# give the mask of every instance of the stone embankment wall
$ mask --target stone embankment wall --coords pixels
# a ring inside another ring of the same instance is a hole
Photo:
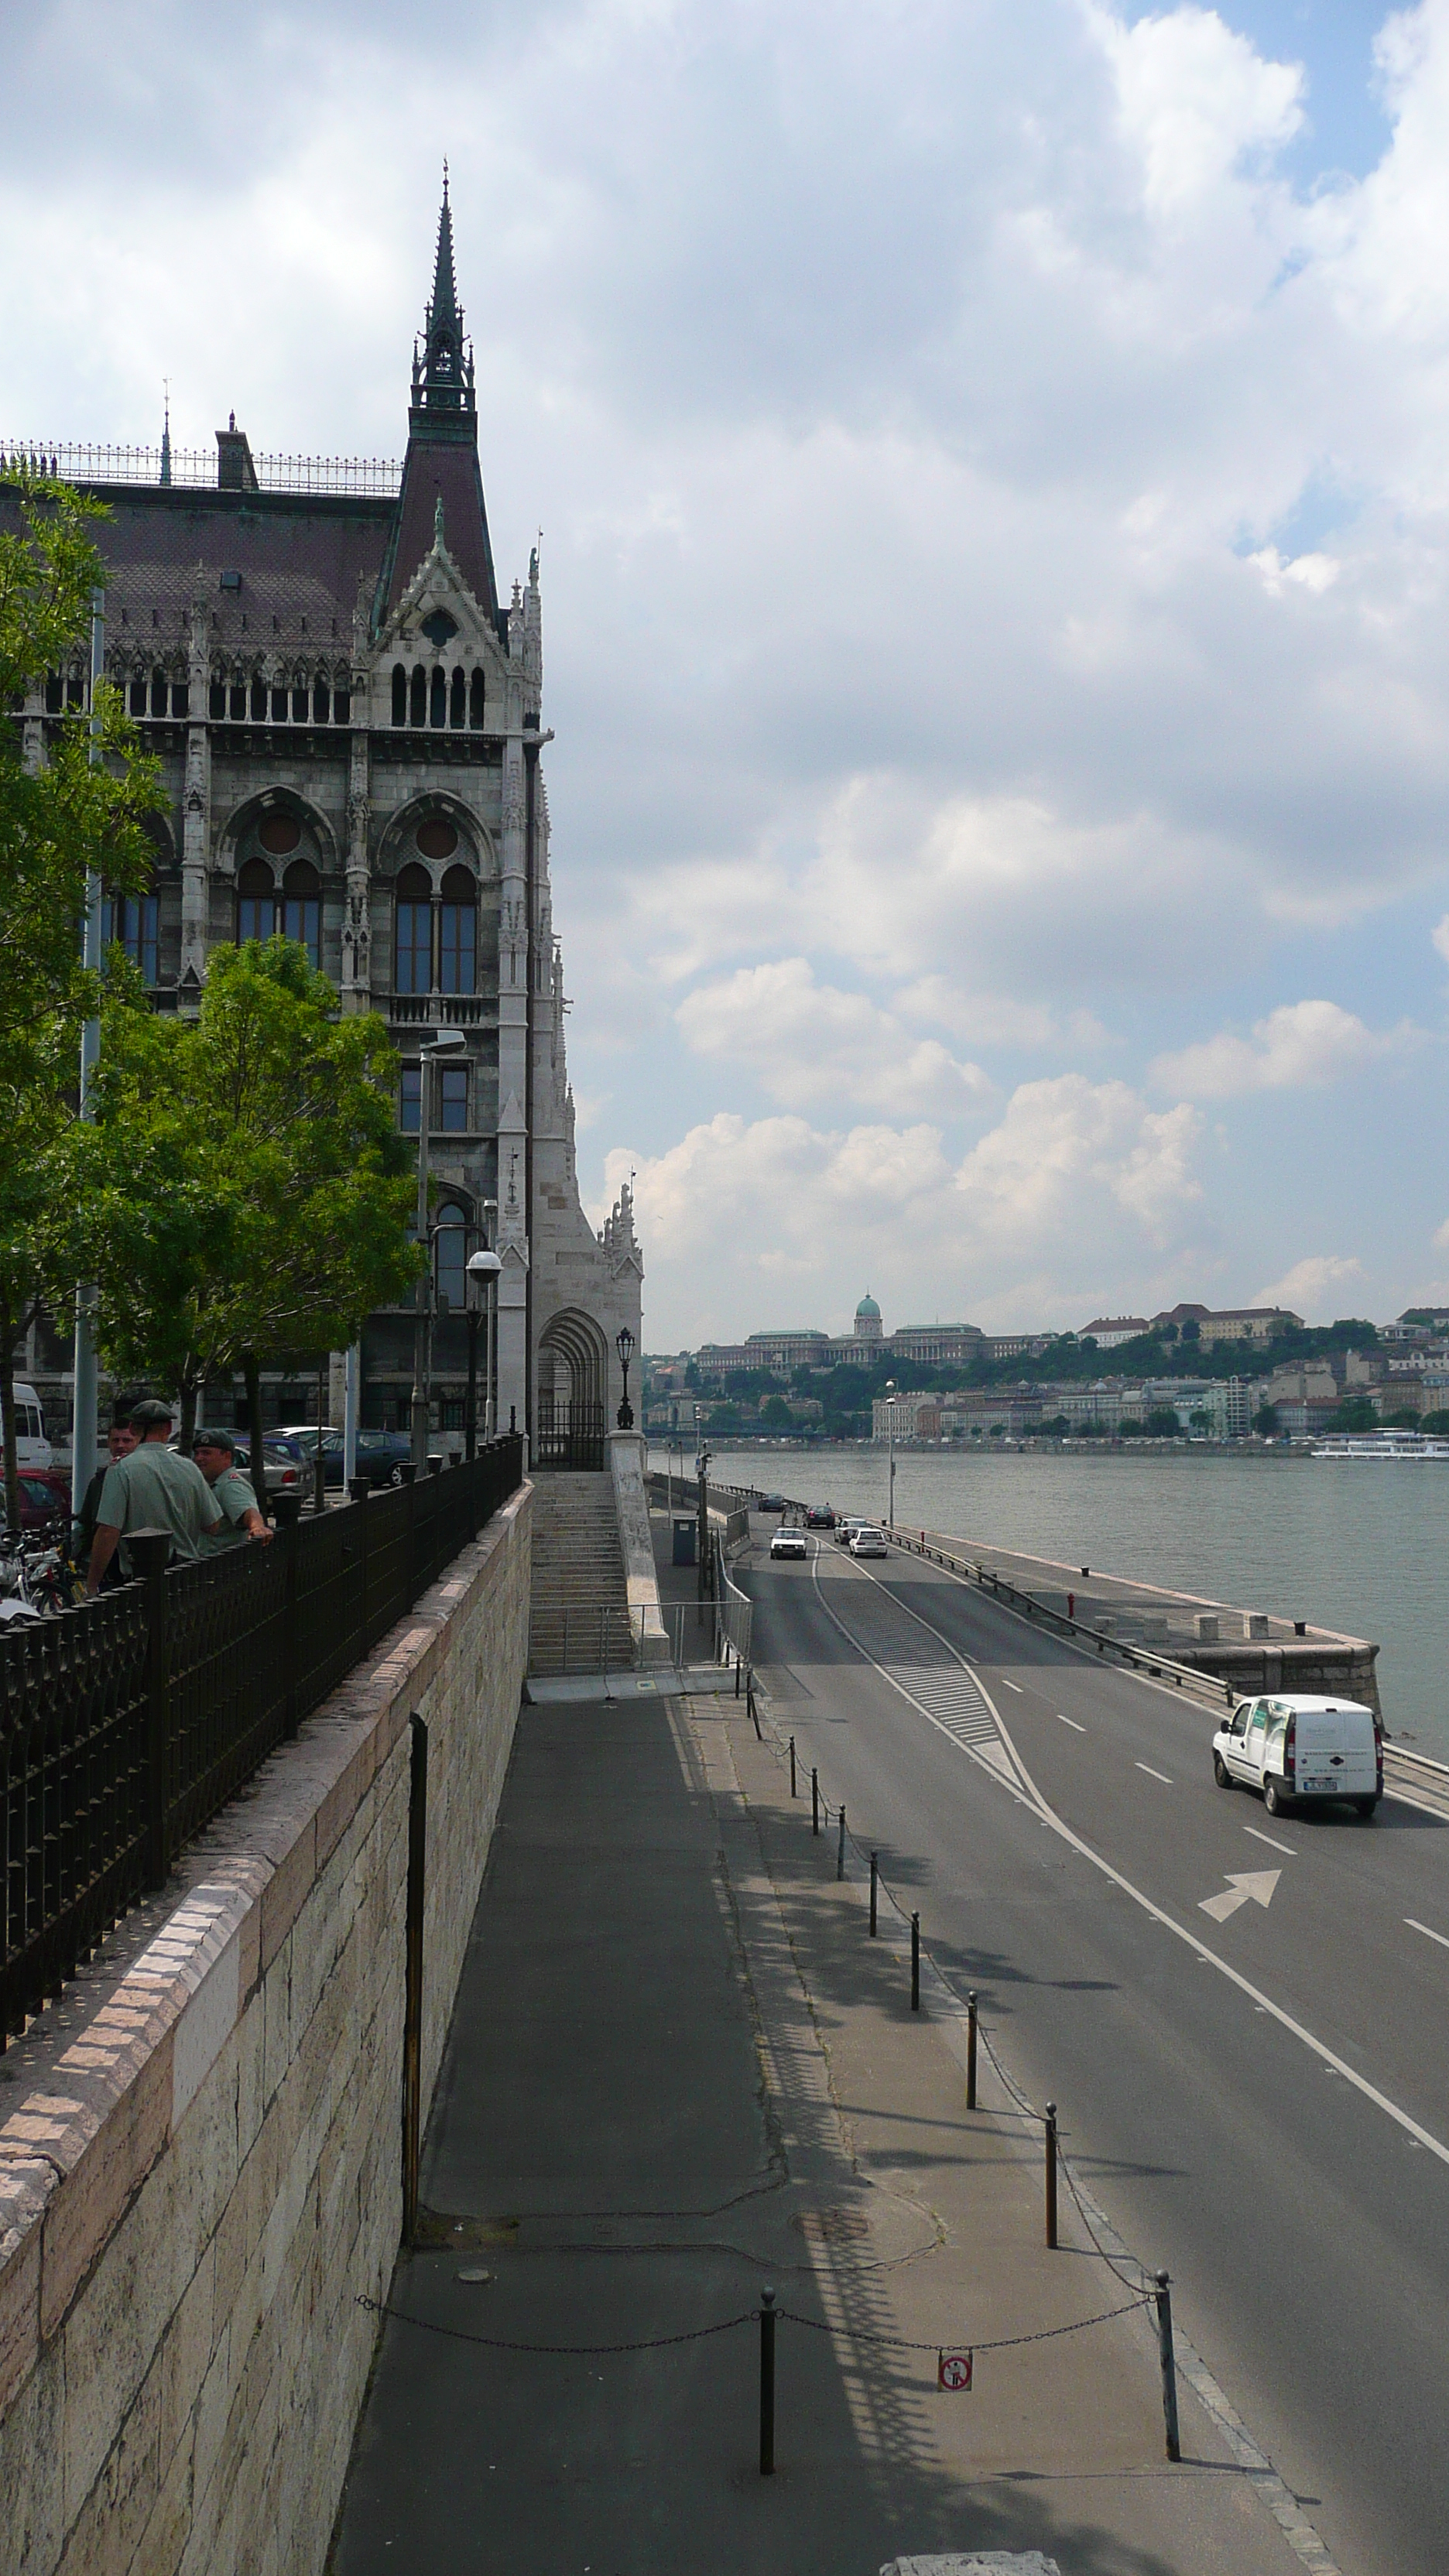
[[[74,1988],[0,2063],[0,2564],[17,2576],[316,2576],[323,2564],[375,2343],[376,2319],[358,2300],[386,2296],[400,2239],[405,1897],[412,1714],[429,1725],[428,1873],[422,2063],[427,2116],[516,1725],[528,1634],[531,1489],[526,1486],[187,1856],[180,1887],[125,1924]]]

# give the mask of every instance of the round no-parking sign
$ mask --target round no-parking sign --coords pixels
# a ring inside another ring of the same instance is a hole
[[[973,2369],[973,2354],[970,2349],[954,2351],[940,2351],[938,2355],[938,2385],[941,2390],[953,2393],[969,2393],[972,2387]]]

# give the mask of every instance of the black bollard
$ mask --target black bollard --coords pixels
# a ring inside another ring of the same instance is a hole
[[[872,1849],[870,1856],[870,1878],[869,1931],[871,1937],[876,1937],[878,1930],[878,1911],[877,1907],[878,1885],[878,1854]]]
[[[1053,2101],[1046,2104],[1045,2129],[1045,2239],[1048,2249],[1056,2250],[1058,2242],[1057,2201],[1057,2107]]]
[[[820,1829],[820,1804],[818,1780],[818,1768],[812,1764],[811,1774],[812,1790],[812,1832],[818,1836]]]
[[[1167,2457],[1174,2462],[1181,2460],[1175,2362],[1169,2281],[1170,2277],[1166,2270],[1159,2270],[1155,2276],[1156,2286],[1155,2301],[1157,2310]]]
[[[795,1740],[792,1734],[789,1740],[790,1780],[790,1793],[792,1800],[797,1796],[796,1768],[796,1751]]]
[[[838,1881],[843,1881],[845,1873],[846,1815],[843,1803],[839,1815],[839,1829],[836,1876]]]
[[[920,2011],[920,1912],[913,1912],[911,1921],[911,2011]]]
[[[759,2453],[760,2475],[767,2476],[774,2474],[775,2354],[775,2291],[766,2287],[761,2294],[760,2325]]]
[[[968,1990],[968,2021],[966,2087],[966,2107],[970,2110],[977,2109],[978,2000],[976,1990]]]

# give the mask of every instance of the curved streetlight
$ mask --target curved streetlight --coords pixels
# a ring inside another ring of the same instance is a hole
[[[896,1470],[894,1451],[895,1433],[894,1401],[896,1393],[896,1382],[889,1378],[884,1386],[888,1410],[889,1469],[888,1528],[894,1529],[894,1489]]]
[[[469,1358],[467,1410],[467,1456],[471,1462],[476,1452],[476,1389],[478,1313],[476,1298],[480,1292],[486,1297],[487,1339],[485,1358],[485,1444],[495,1437],[496,1305],[497,1284],[502,1265],[498,1253],[484,1247],[470,1256],[465,1267],[468,1300]]]

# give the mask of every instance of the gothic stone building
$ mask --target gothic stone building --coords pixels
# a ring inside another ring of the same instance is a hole
[[[611,1421],[620,1393],[615,1334],[626,1323],[639,1343],[642,1264],[627,1188],[598,1235],[580,1208],[565,1053],[563,968],[552,924],[538,560],[500,603],[479,468],[474,367],[456,297],[451,220],[445,186],[432,298],[415,358],[403,469],[257,457],[233,419],[210,458],[173,458],[168,436],[145,481],[119,451],[58,451],[57,466],[106,500],[106,665],[162,767],[167,795],[151,895],[113,907],[111,920],[162,1009],[194,1008],[214,944],[281,931],[305,943],[350,1010],[383,1013],[401,1058],[399,1124],[415,1134],[420,1113],[420,1033],[444,1024],[467,1039],[433,1066],[429,1157],[438,1180],[435,1276],[447,1303],[434,1334],[435,1429],[460,1426],[465,1382],[464,1259],[486,1241],[499,1251],[498,1386],[500,1426],[515,1415],[545,1454],[564,1422]],[[363,1337],[363,1422],[405,1428],[413,1373],[413,1316],[402,1309],[372,1317]],[[84,690],[79,665],[26,704],[27,752],[41,757],[47,722]],[[267,1415],[287,1419],[305,1396],[272,1374]],[[31,1354],[61,1420],[59,1370]]]

